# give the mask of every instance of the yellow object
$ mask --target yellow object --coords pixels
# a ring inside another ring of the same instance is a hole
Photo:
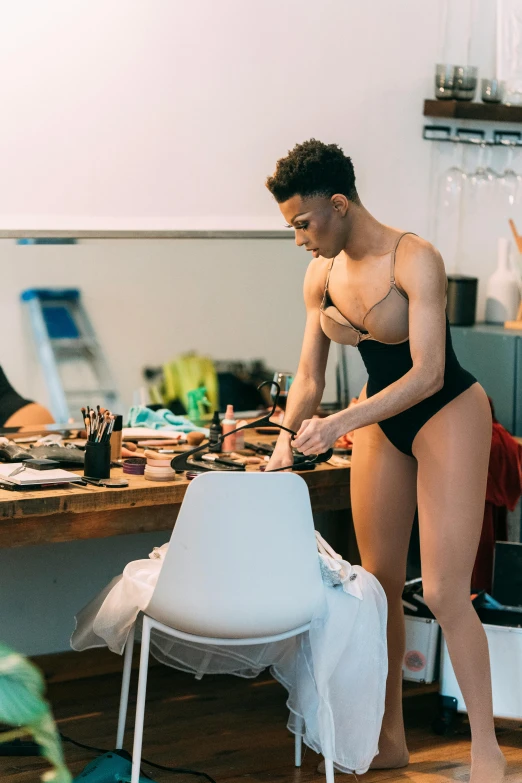
[[[211,358],[200,356],[194,353],[189,353],[180,356],[163,365],[163,383],[160,389],[153,387],[150,391],[152,399],[156,399],[166,406],[173,400],[179,399],[187,411],[189,406],[188,392],[202,386],[206,388],[209,401],[213,410],[219,410],[218,378]]]

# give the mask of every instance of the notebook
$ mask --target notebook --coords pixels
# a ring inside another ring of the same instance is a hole
[[[26,486],[56,484],[60,484],[81,481],[82,477],[72,472],[61,469],[43,470],[36,470],[31,468],[27,468],[13,476],[8,475],[18,469],[22,463],[16,463],[0,464],[0,481],[5,483],[12,484],[19,486]]]

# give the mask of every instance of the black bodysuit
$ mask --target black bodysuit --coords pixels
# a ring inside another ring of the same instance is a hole
[[[395,259],[397,246],[405,234],[401,234],[392,253],[389,291],[385,297],[370,308],[363,319],[363,328],[367,319],[371,319],[373,325],[368,321],[369,331],[361,330],[352,325],[331,300],[328,288],[333,259],[328,272],[321,308],[321,328],[332,341],[358,348],[368,373],[367,394],[368,398],[378,393],[406,374],[413,367],[408,332],[408,298],[397,286],[395,280]],[[380,427],[391,442],[403,453],[412,456],[412,446],[415,436],[426,422],[448,403],[475,383],[476,379],[459,364],[452,345],[449,323],[446,316],[446,339],[444,385],[439,391],[404,411],[379,423]]]
[[[0,427],[3,427],[10,417],[19,410],[33,401],[25,399],[14,390],[0,366]]]

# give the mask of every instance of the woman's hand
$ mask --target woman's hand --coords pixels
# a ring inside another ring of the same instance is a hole
[[[294,461],[292,449],[289,441],[282,442],[278,442],[265,468],[265,472],[267,472],[279,469],[283,467],[292,466]]]
[[[325,452],[330,448],[334,446],[336,440],[350,429],[349,423],[335,414],[322,418],[315,418],[304,420],[296,436],[292,442],[292,446],[305,455],[320,454]],[[346,415],[346,410],[342,412]]]

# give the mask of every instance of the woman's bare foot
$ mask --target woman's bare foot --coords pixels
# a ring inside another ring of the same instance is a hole
[[[396,725],[391,723],[382,726],[378,745],[380,750],[370,765],[370,769],[392,769],[401,768],[407,766],[409,762],[409,754],[405,736],[404,727],[402,720]]]
[[[407,766],[409,762],[409,753],[405,743],[400,747],[392,746],[386,747],[381,740],[380,745],[383,746],[370,765],[370,769],[397,769]],[[325,764],[323,760],[318,766],[317,771],[322,774],[325,774]],[[478,780],[472,783],[482,783],[482,780]],[[487,783],[497,783],[496,779]]]
[[[472,763],[471,768],[470,783],[504,783],[505,779],[506,765],[506,760],[499,747],[498,749],[492,752],[486,753],[481,752],[476,754],[472,752]]]
[[[370,769],[392,769],[401,768],[407,766],[409,762],[409,753],[405,743],[401,746],[393,745],[387,747],[385,743],[380,742],[380,748],[379,752],[375,757],[370,766]]]

